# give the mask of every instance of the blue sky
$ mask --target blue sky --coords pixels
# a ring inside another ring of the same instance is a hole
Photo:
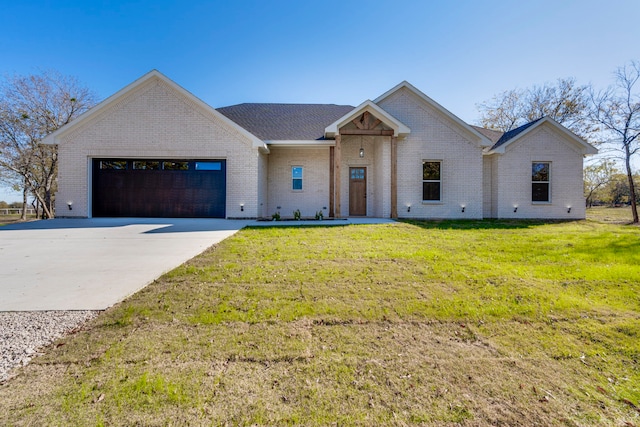
[[[579,83],[590,83],[603,88],[612,82],[613,69],[632,59],[640,59],[638,46],[640,2],[636,0],[589,0],[487,1],[473,0],[313,1],[309,0],[147,1],[30,1],[0,0],[0,75],[28,74],[51,68],[76,77],[104,99],[152,69],[158,70],[213,107],[251,102],[328,103],[356,105],[381,94],[405,79],[467,122],[475,123],[478,115],[476,105],[505,90],[553,81],[561,77],[576,77]],[[19,197],[0,189],[0,200],[14,201]]]

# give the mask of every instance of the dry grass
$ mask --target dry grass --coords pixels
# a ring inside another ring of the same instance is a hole
[[[506,221],[447,221],[443,222],[369,226],[247,229],[170,273],[90,323],[86,330],[59,342],[0,389],[0,425],[452,425],[566,426],[640,425],[640,299],[640,229],[594,221],[550,224]]]
[[[620,207],[612,207],[605,206],[601,207],[587,208],[587,219],[606,223],[627,224],[632,222],[633,218],[631,208],[630,206]]]
[[[20,218],[20,215],[0,215],[0,226],[22,222]],[[32,221],[38,219],[33,215],[28,215],[27,217],[27,221]]]

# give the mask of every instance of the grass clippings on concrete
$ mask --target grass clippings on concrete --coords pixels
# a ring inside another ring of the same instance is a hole
[[[640,230],[636,227],[592,221],[545,224],[533,221],[443,221],[336,227],[257,228],[244,230],[168,274],[90,323],[85,331],[60,341],[0,388],[0,425],[429,425],[565,425],[569,426],[640,425]]]

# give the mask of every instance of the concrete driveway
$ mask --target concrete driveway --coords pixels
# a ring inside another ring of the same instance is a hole
[[[138,291],[166,272],[178,266],[211,246],[236,232],[253,221],[218,220],[214,219],[141,219],[97,218],[93,219],[58,219],[17,224],[0,227],[0,311],[73,310],[98,310],[105,309]]]

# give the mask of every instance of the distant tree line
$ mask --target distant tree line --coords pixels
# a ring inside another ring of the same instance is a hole
[[[9,208],[14,209],[23,208],[23,206],[21,202],[16,202],[8,203],[4,201],[0,201],[0,209],[5,209]]]

